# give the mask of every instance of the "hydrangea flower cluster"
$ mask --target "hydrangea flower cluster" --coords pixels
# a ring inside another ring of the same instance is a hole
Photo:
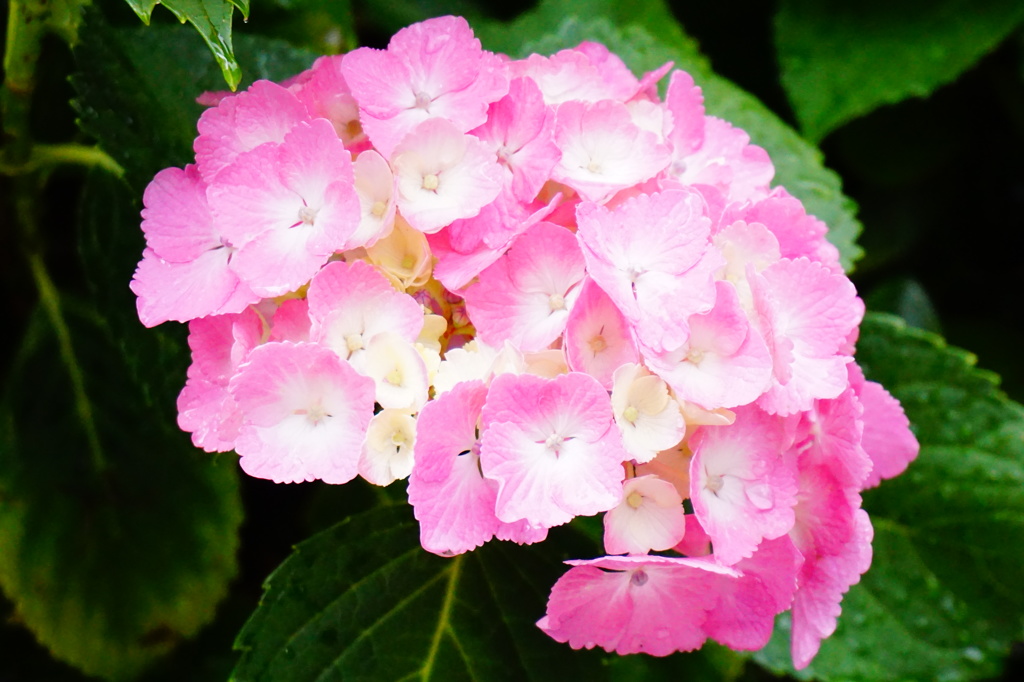
[[[859,493],[904,469],[918,449],[900,405],[879,385],[865,380],[852,357],[863,306],[818,221],[781,187],[772,189],[773,165],[744,132],[704,112],[701,88],[669,64],[637,80],[621,60],[598,43],[518,60],[484,51],[463,18],[443,17],[402,29],[384,50],[364,48],[325,58],[284,84],[261,81],[236,95],[210,96],[198,126],[194,165],[160,171],[145,192],[143,218],[147,247],[132,284],[142,322],[188,321],[193,362],[178,402],[180,424],[205,451],[236,451],[247,474],[279,482],[367,480],[380,486],[405,478],[425,549],[448,557],[497,539],[532,544],[577,516],[603,514],[605,557],[577,560],[555,585],[539,628],[570,646],[661,655],[698,648],[708,638],[745,651],[766,645],[777,614],[791,609],[793,662],[804,667],[835,627],[842,595],[870,565],[872,530]],[[664,100],[656,86],[668,77]]]

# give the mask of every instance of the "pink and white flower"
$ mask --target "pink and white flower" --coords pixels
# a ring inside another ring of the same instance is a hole
[[[481,274],[477,283],[469,287],[465,293],[467,309],[482,340],[494,347],[508,341],[523,351],[543,350],[562,335],[585,273],[584,259],[574,236],[569,230],[551,223],[539,223],[517,239],[509,251]]]
[[[343,247],[359,224],[359,211],[350,155],[327,121],[318,119],[295,126],[280,144],[266,144],[238,156],[217,175],[217,182],[207,191],[213,215],[224,235],[237,248],[230,266],[248,286],[261,296],[274,297],[296,290],[311,279],[334,251]]]
[[[242,424],[236,444],[242,468],[251,475],[280,482],[298,482],[319,479],[329,483],[344,483],[355,477],[358,471],[359,454],[366,430],[373,413],[373,381],[359,374],[328,349],[315,344],[282,342],[263,345],[252,351],[231,382],[230,389],[242,415]]]
[[[695,514],[713,541],[715,557],[726,566],[752,555],[761,540],[770,540],[786,534],[793,527],[797,488],[795,463],[784,455],[785,435],[777,420],[754,407],[736,410],[736,421],[728,426],[704,426],[691,440],[693,455],[690,465],[691,499]]]
[[[592,378],[583,374],[572,373],[546,379],[530,375],[501,374],[492,381],[482,419],[489,425],[482,439],[481,464],[484,475],[499,484],[496,508],[497,518],[510,523],[524,519],[530,526],[546,528],[563,524],[578,515],[591,515],[613,508],[619,501],[624,474],[622,463],[628,456],[612,423],[611,407],[607,392]]]
[[[362,47],[347,54],[342,65],[342,73],[358,102],[362,116],[362,124],[374,146],[386,158],[390,158],[393,150],[419,123],[432,118],[450,121],[459,132],[466,132],[485,122],[488,105],[504,96],[508,90],[508,76],[501,58],[482,49],[464,18],[448,16],[428,20],[401,30],[391,40],[386,51]]]
[[[515,60],[486,51],[461,17],[440,17],[402,29],[383,51],[366,48],[317,60],[311,68],[280,85],[260,80],[244,92],[207,94],[195,144],[196,164],[159,172],[144,195],[145,251],[132,283],[142,323],[189,322],[192,363],[178,401],[179,425],[206,451],[237,450],[244,472],[274,481],[343,483],[358,475],[379,486],[405,478],[424,549],[445,556],[466,552],[494,538],[532,544],[579,515],[603,514],[605,550],[612,556],[576,561],[555,585],[539,628],[572,647],[663,656],[714,641],[742,651],[766,645],[778,613],[792,608],[792,657],[803,668],[835,628],[843,594],[870,565],[872,529],[859,493],[904,470],[919,448],[896,398],[864,377],[851,358],[864,308],[826,236],[827,227],[781,187],[771,188],[773,164],[745,132],[705,112],[703,90],[684,72],[671,73],[664,102],[657,90],[671,63],[637,78],[606,46],[588,42],[553,55]]]

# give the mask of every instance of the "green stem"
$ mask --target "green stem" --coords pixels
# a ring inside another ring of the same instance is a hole
[[[67,164],[81,165],[101,168],[119,177],[123,176],[124,170],[117,162],[99,147],[68,143],[66,144],[38,144],[33,146],[29,157],[21,166],[9,166],[0,161],[0,173],[11,175],[17,175],[29,173],[38,169],[54,165]]]
[[[25,254],[38,290],[41,304],[51,324],[57,339],[61,357],[68,371],[76,411],[81,422],[93,467],[98,474],[108,470],[108,463],[103,453],[90,401],[86,390],[84,377],[75,352],[70,331],[61,306],[60,295],[46,268],[37,240],[35,204],[39,193],[32,186],[32,178],[22,177],[16,184],[16,209],[26,242]]]
[[[40,53],[42,39],[47,29],[45,21],[49,13],[47,5],[36,0],[9,0],[8,22],[3,66],[5,75],[0,101],[2,109],[4,141],[2,158],[6,166],[20,166],[27,162],[31,154],[32,144],[29,127],[32,97],[35,89],[35,72]]]

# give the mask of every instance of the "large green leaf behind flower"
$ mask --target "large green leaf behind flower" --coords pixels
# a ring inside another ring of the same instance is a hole
[[[852,2],[826,3],[815,0],[782,0],[776,19],[776,42],[781,70],[781,79],[805,136],[816,142],[841,125],[880,106],[930,94],[937,87],[952,81],[1007,37],[1024,21],[1024,3],[1016,0],[856,0]]]
[[[240,634],[236,646],[244,652],[232,679],[237,681],[390,680],[538,680],[591,679],[601,675],[600,659],[555,643],[533,624],[542,614],[548,589],[564,568],[560,563],[565,545],[550,541],[529,549],[495,541],[473,552],[447,559],[429,554],[419,546],[417,525],[407,505],[381,508],[350,518],[299,545],[292,556],[267,580],[263,602]]]
[[[32,320],[0,405],[0,586],[15,605],[17,616],[53,654],[92,675],[127,680],[210,619],[236,569],[237,530],[242,518],[233,456],[215,459],[193,449],[186,436],[154,417],[153,404],[126,370],[110,330],[93,309],[65,302],[61,306],[62,325],[40,311]]]
[[[866,492],[864,504],[875,526],[874,559],[871,568],[847,594],[836,633],[824,642],[818,656],[800,678],[829,680],[894,680],[917,679],[972,680],[997,674],[1010,647],[1024,632],[1024,593],[1020,588],[1021,568],[1024,564],[1024,407],[1008,399],[998,388],[998,378],[975,367],[976,358],[967,352],[946,346],[939,336],[905,326],[897,317],[870,315],[862,326],[857,356],[869,378],[883,383],[902,403],[922,446],[919,456],[902,475]],[[786,633],[777,632],[772,644],[755,658],[774,670],[791,672]]]
[[[93,292],[88,304],[52,288],[41,289],[42,309],[34,316],[3,394],[0,435],[0,584],[14,605],[16,616],[53,654],[90,674],[127,680],[209,621],[236,571],[235,557],[242,514],[235,458],[198,452],[174,423],[174,397],[184,381],[187,356],[181,324],[146,331],[138,321],[128,284],[143,245],[139,222],[139,192],[158,169],[188,162],[200,108],[194,98],[205,89],[223,88],[216,65],[197,35],[167,26],[125,31],[108,28],[99,12],[89,12],[80,43],[75,47],[77,104],[83,126],[126,169],[125,182],[98,174],[90,176],[84,189],[77,232],[82,270]],[[309,65],[313,56],[272,41],[241,40],[239,54],[251,75],[287,76]]]
[[[590,651],[576,651],[547,637],[534,623],[542,615],[550,587],[567,568],[561,560],[600,553],[590,531],[595,519],[579,519],[581,526],[557,528],[543,544],[521,547],[498,540],[458,557],[442,558],[425,552],[418,543],[418,527],[407,505],[384,506],[349,518],[298,545],[292,555],[266,580],[263,599],[235,642],[243,654],[232,676],[233,682],[324,681],[368,682],[473,680],[477,682],[563,680],[642,682],[671,679],[711,682],[735,678],[744,662],[729,650],[709,644],[700,652],[658,659],[647,656],[622,657]]]

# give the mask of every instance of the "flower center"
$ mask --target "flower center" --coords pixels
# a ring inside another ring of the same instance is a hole
[[[630,423],[635,423],[639,416],[639,411],[634,405],[629,405],[624,409],[622,417]]]
[[[325,409],[323,406],[318,404],[308,409],[298,409],[294,411],[294,414],[299,415],[304,415],[309,422],[314,426],[318,424],[331,416]]]
[[[423,178],[422,186],[424,190],[432,191],[436,191],[439,185],[439,179],[437,175],[433,173],[427,173]]]
[[[353,119],[345,124],[345,132],[348,139],[352,140],[360,136],[363,132],[361,124],[357,119]]]
[[[643,504],[643,496],[638,492],[633,491],[628,497],[627,495],[626,501],[628,505],[632,508],[637,509]]]
[[[631,265],[626,269],[625,273],[631,283],[635,284],[637,280],[646,270],[641,266]]]
[[[313,225],[318,211],[315,209],[308,206],[304,206],[298,210],[298,217],[300,222],[309,225]]]
[[[428,112],[432,99],[429,95],[421,91],[416,93],[414,107],[417,108],[422,109]]]
[[[723,477],[717,474],[713,474],[708,476],[707,480],[705,484],[705,488],[716,495],[722,489],[724,482]]]
[[[361,334],[351,334],[345,337],[345,342],[349,352],[354,352],[364,348],[363,341]]]
[[[381,201],[376,201],[371,208],[371,212],[375,217],[379,218],[383,216],[386,210],[387,206],[385,202]]]
[[[552,312],[565,309],[565,300],[563,296],[557,293],[549,296],[549,307]]]

